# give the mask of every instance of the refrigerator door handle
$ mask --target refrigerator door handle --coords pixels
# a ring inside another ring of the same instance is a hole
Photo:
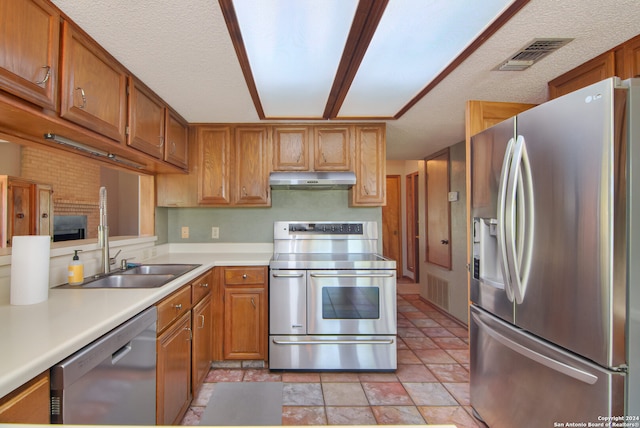
[[[500,268],[503,276],[504,286],[507,297],[509,301],[514,302],[514,297],[510,277],[510,272],[508,267],[508,263],[506,247],[506,227],[505,223],[506,199],[510,170],[510,166],[512,161],[515,139],[511,138],[508,142],[506,148],[500,175],[497,205],[497,250]]]
[[[485,331],[488,334],[503,345],[523,356],[542,365],[587,384],[593,385],[598,381],[598,377],[585,371],[556,360],[532,350],[509,338],[494,329],[482,320],[479,315],[473,312],[470,314],[474,319]]]
[[[527,286],[533,248],[534,202],[531,170],[524,137],[519,135],[514,146],[505,201],[505,239],[507,264],[513,292],[516,303],[520,304],[523,302]]]

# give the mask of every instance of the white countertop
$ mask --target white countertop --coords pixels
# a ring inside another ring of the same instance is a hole
[[[8,301],[0,301],[0,398],[127,320],[215,266],[248,265],[268,265],[273,252],[267,252],[262,244],[243,246],[235,245],[231,248],[217,246],[179,244],[175,245],[169,244],[169,253],[144,261],[144,263],[186,263],[203,265],[158,288],[147,289],[50,289],[48,300],[39,304],[20,306],[10,305]]]

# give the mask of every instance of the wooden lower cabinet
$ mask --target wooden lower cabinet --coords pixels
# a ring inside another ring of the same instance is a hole
[[[192,309],[192,326],[193,332],[192,355],[192,392],[194,396],[208,373],[211,365],[212,355],[212,330],[211,303],[212,301],[210,293]]]
[[[191,384],[191,358],[192,346],[191,313],[187,312],[178,321],[173,324],[162,334],[157,338],[157,383],[156,424],[161,425],[179,424],[181,419],[190,405],[192,397]]]
[[[268,268],[264,266],[215,267],[212,311],[214,327],[213,360],[268,360]]]
[[[213,323],[212,314],[212,297],[210,284],[212,271],[208,271],[170,295],[157,304],[158,317],[156,397],[156,424],[161,425],[179,424],[208,372],[212,358]]]
[[[0,423],[43,424],[50,424],[50,419],[49,407],[50,405],[50,389],[49,372],[47,371],[38,376],[4,397],[0,399]]]

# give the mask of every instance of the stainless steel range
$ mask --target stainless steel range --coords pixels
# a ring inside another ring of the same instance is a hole
[[[270,266],[270,288],[269,368],[279,370],[379,370],[390,371],[397,369],[396,346],[397,323],[396,312],[396,262],[378,254],[378,227],[376,222],[274,222],[274,253]]]

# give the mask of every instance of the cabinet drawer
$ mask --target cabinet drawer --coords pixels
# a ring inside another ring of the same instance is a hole
[[[213,285],[211,275],[211,271],[209,271],[192,282],[191,288],[192,292],[191,297],[191,301],[194,305],[202,299],[202,298],[210,293]]]
[[[157,326],[158,334],[176,319],[190,310],[191,302],[191,286],[186,286],[164,299],[164,300],[157,304],[158,317]]]
[[[266,271],[264,267],[235,267],[233,268],[225,268],[224,277],[225,285],[266,284]]]

